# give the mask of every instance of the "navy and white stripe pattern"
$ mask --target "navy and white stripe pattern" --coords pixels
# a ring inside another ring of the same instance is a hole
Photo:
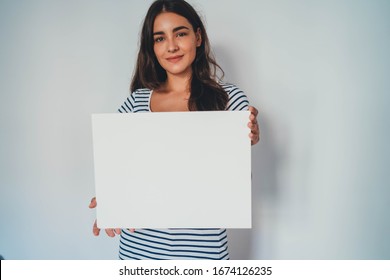
[[[208,259],[212,260],[229,259],[227,234],[225,229],[140,229],[132,233],[127,230],[123,230],[120,240],[120,244],[119,255],[120,259],[151,259],[158,260],[167,259],[171,260],[184,259]]]
[[[119,247],[119,259],[131,259],[135,260],[146,259],[158,260],[197,259],[224,260],[229,259],[228,244],[226,229],[212,228],[182,229],[137,229],[133,233],[126,229],[122,230]],[[150,103],[151,89],[138,89],[129,96],[118,110],[120,113],[141,112],[151,112],[150,107]],[[248,110],[249,103],[246,96],[240,89],[233,85],[229,84],[221,84],[223,88],[229,95],[229,101],[226,110]]]
[[[143,112],[151,112],[150,105],[151,89],[137,89],[127,98],[123,104],[118,110],[121,113],[127,113],[134,112],[132,113]],[[234,85],[230,84],[221,84],[222,88],[228,93],[229,99],[226,111],[227,110],[235,111],[238,110],[248,110],[249,103],[247,98],[243,92],[239,88]]]

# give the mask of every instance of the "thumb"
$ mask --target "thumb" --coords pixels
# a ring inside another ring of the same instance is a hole
[[[98,236],[100,232],[100,228],[97,227],[97,220],[95,220],[93,227],[93,234],[96,236]]]
[[[89,205],[89,209],[90,207],[91,209],[96,207],[97,206],[96,197],[93,197]]]

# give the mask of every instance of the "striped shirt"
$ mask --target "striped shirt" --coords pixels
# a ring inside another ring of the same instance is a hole
[[[199,259],[205,259],[218,260],[229,259],[228,244],[226,229],[212,228],[180,229],[176,228],[170,229],[137,229],[132,234],[128,229],[123,229],[121,233],[119,248],[119,259],[148,259],[156,260]],[[129,96],[118,110],[121,113],[151,112],[150,107],[150,101],[152,93],[151,89],[138,89]],[[249,103],[244,93],[238,88],[231,84],[221,84],[224,90],[228,93],[229,99],[226,110],[248,110]]]

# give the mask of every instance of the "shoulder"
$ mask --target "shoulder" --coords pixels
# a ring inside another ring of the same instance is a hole
[[[136,96],[142,96],[149,95],[151,91],[151,89],[146,88],[142,88],[140,89],[136,89],[133,93],[132,91],[131,95]]]
[[[247,97],[243,91],[235,85],[234,84],[226,83],[220,83],[221,87],[225,90],[228,95],[229,100],[228,101],[227,109],[225,110],[233,110],[231,111],[240,110],[248,110],[249,102]]]
[[[118,112],[123,113],[136,112],[145,111],[149,111],[149,98],[151,93],[151,89],[143,88],[141,89],[137,89],[130,94],[123,103],[118,110]]]

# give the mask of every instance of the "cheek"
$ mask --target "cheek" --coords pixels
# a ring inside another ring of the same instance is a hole
[[[197,52],[197,47],[196,42],[197,41],[192,42],[191,47],[191,51],[195,57]]]
[[[155,45],[154,48],[154,53],[158,60],[160,60],[160,58],[162,54],[162,50],[161,46]]]
[[[191,51],[192,59],[195,60],[197,52],[197,48],[195,47],[191,49]]]

